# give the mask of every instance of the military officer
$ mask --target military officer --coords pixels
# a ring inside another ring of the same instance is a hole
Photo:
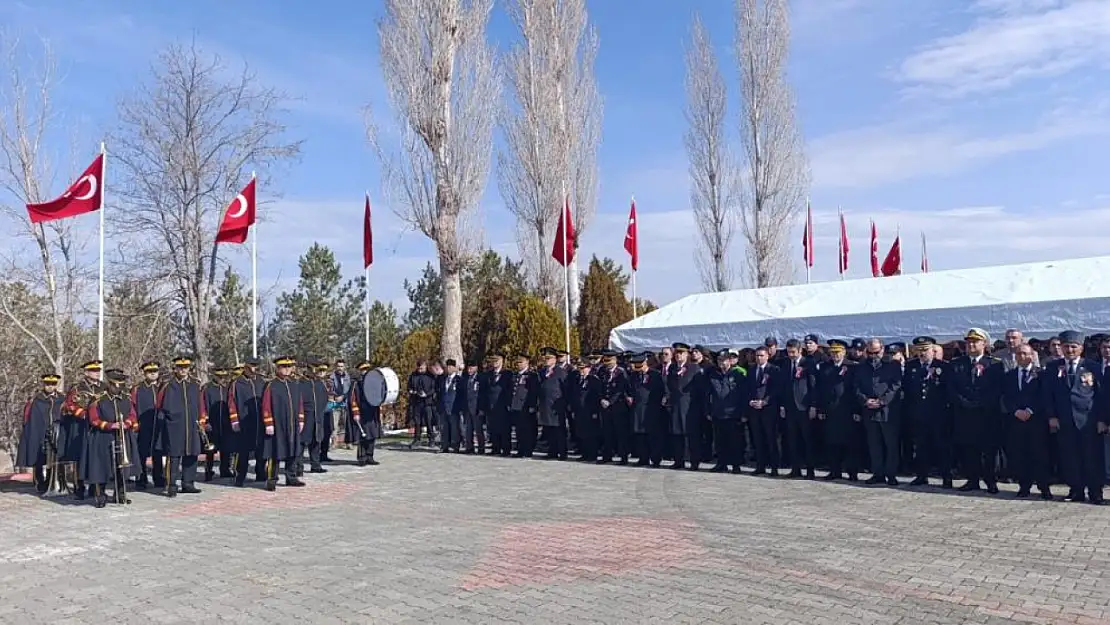
[[[916,358],[907,363],[904,375],[904,393],[903,414],[905,419],[912,423],[915,479],[911,482],[912,486],[928,485],[929,472],[935,467],[939,471],[943,489],[953,488],[951,448],[952,416],[949,404],[949,396],[944,386],[949,377],[947,363],[936,358],[935,339],[928,336],[919,336],[911,340],[916,352]]]
[[[503,369],[504,354],[494,353],[488,356],[488,369],[480,379],[479,398],[479,408],[486,422],[491,445],[491,454],[496,455],[507,456],[511,455],[511,438],[510,403],[514,393],[513,375]]]
[[[986,354],[986,347],[990,342],[986,332],[978,328],[970,328],[965,336],[966,354],[952,360],[945,384],[954,413],[954,440],[960,452],[962,469],[968,481],[958,490],[965,491],[980,490],[981,481],[986,483],[987,491],[993,494],[998,492],[995,470],[995,457],[999,448],[1001,421],[998,408],[998,390],[1002,369],[1001,361]]]
[[[532,458],[535,447],[537,432],[537,423],[536,419],[539,379],[530,367],[530,356],[521,352],[515,359],[516,369],[511,377],[513,386],[509,403],[509,422],[515,428],[517,445],[516,457]]]
[[[546,347],[539,350],[544,362],[537,375],[539,382],[537,387],[538,425],[542,427],[544,438],[548,444],[547,459],[567,460],[566,396],[565,398],[566,369],[558,363],[558,351],[550,347]]]
[[[846,358],[848,343],[838,339],[830,339],[828,343],[828,360],[819,364],[815,376],[818,417],[823,422],[829,467],[829,472],[825,480],[843,479],[846,471],[849,482],[858,480],[859,461],[858,430],[862,429],[860,414],[854,391],[854,375],[859,364]]]

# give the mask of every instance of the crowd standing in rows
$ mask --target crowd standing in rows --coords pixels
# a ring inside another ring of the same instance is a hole
[[[899,486],[899,473],[914,474],[910,486],[927,487],[934,475],[942,489],[953,489],[956,477],[964,478],[958,490],[997,493],[1000,479],[1018,482],[1017,498],[1030,497],[1034,486],[1041,498],[1052,500],[1051,483],[1067,484],[1068,500],[1102,505],[1107,472],[1105,437],[1110,409],[1110,337],[1066,332],[1043,344],[1049,351],[1041,354],[1014,329],[990,356],[990,338],[982,329],[971,328],[961,342],[943,347],[927,335],[886,345],[878,339],[830,340],[822,348],[816,335],[789,341],[781,352],[772,337],[756,349],[718,351],[677,343],[656,353],[599,351],[573,361],[565,351],[543,348],[537,368],[526,353],[513,356],[513,370],[506,370],[504,354],[491,354],[483,371],[472,361],[461,372],[451,359],[442,366],[421,362],[408,378],[409,419],[414,429],[412,444],[432,445],[437,425],[440,451],[486,454],[529,458],[542,446],[547,459],[565,460],[575,452],[581,461],[638,465],[693,470],[711,462],[711,471],[739,473],[750,462],[754,474],[814,479],[820,466],[828,470],[823,479],[857,481],[861,473],[871,473],[866,484]]]

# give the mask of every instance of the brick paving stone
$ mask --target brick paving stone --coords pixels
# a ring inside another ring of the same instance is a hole
[[[267,492],[256,485],[236,490],[225,480],[202,485],[203,493],[169,500],[150,492],[133,493],[133,506],[98,509],[65,501],[41,500],[20,485],[5,484],[0,494],[0,623],[414,623],[643,624],[648,623],[854,625],[936,624],[1110,624],[1110,546],[1110,510],[1083,505],[1012,500],[1012,492],[996,497],[626,467],[385,451],[378,467],[358,469],[343,455],[327,475],[307,475],[308,487]]]

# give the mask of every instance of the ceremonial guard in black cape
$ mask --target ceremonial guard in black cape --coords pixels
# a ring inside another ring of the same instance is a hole
[[[461,444],[461,417],[455,409],[455,404],[459,388],[460,375],[458,371],[457,362],[453,359],[446,359],[445,364],[445,371],[437,381],[437,399],[439,403],[439,435],[440,452],[446,452],[451,451],[458,452]]]
[[[557,349],[545,347],[539,351],[544,363],[537,374],[538,380],[537,390],[538,424],[542,429],[544,439],[547,443],[547,458],[566,460],[568,456],[566,418],[566,370],[557,363]]]
[[[629,359],[633,369],[629,376],[633,401],[632,410],[632,430],[634,434],[638,466],[649,465],[656,468],[661,466],[669,429],[669,418],[663,406],[663,399],[666,393],[666,383],[661,373],[649,367],[646,354],[638,354]]]
[[[259,452],[261,445],[261,400],[266,381],[257,371],[260,361],[253,357],[246,360],[241,374],[234,379],[230,385],[228,398],[229,418],[233,435],[235,485],[240,487],[244,486],[248,470],[249,459],[253,456],[255,460],[255,481],[266,481],[265,464],[261,459]]]
[[[362,384],[366,374],[372,369],[372,365],[367,361],[363,361],[356,366],[356,374],[352,377],[346,402],[349,420],[344,430],[344,443],[348,445],[356,445],[362,439],[358,426],[354,423],[353,416],[355,412],[365,412],[366,403],[362,391]]]
[[[1099,387],[1096,363],[1082,357],[1083,337],[1079,332],[1067,331],[1060,334],[1064,358],[1047,363],[1041,382],[1044,395],[1044,408],[1050,430],[1055,432],[1060,451],[1059,458],[1064,479],[1069,487],[1068,500],[1082,502],[1088,499],[1097,506],[1104,503],[1102,490],[1105,483],[1104,439],[1108,426],[1106,413],[1099,410],[1105,390]]]
[[[696,469],[700,455],[700,439],[688,441],[688,427],[691,422],[700,420],[700,405],[697,397],[698,381],[701,374],[701,367],[689,360],[689,346],[684,343],[673,343],[674,359],[667,374],[667,387],[666,404],[670,414],[671,449],[674,461],[671,469],[684,469],[687,455],[690,457],[691,468]]]
[[[23,413],[23,427],[18,445],[15,466],[32,469],[33,484],[41,495],[48,491],[50,483],[55,480],[60,484],[60,476],[55,473],[63,466],[59,459],[59,441],[61,433],[62,415],[65,398],[58,390],[59,376],[52,373],[41,376],[42,388],[26,403]]]
[[[618,458],[620,464],[627,464],[631,449],[631,432],[630,413],[632,398],[628,377],[624,369],[619,368],[617,354],[610,350],[602,351],[602,366],[596,375],[599,380],[599,416],[601,431],[599,464],[611,462],[614,455]]]
[[[592,364],[585,358],[579,360],[574,371],[568,377],[566,388],[569,418],[573,421],[579,444],[580,461],[594,462],[598,459],[600,436],[600,424],[598,416],[600,393],[600,381],[592,372]]]
[[[486,442],[485,427],[485,421],[480,409],[480,375],[477,363],[468,361],[464,372],[460,378],[456,394],[454,411],[462,420],[463,450],[465,454],[475,454],[475,438],[477,441],[477,454],[484,454]]]
[[[718,367],[704,372],[704,404],[712,422],[717,451],[717,457],[713,472],[724,472],[730,470],[734,473],[740,474],[743,460],[744,446],[744,439],[742,427],[743,409],[746,403],[747,391],[746,376],[738,370],[733,368],[734,354],[727,350],[723,350],[717,355]]]
[[[305,486],[297,477],[297,454],[299,450],[299,436],[304,426],[305,416],[303,411],[300,382],[292,376],[296,360],[287,356],[274,359],[276,377],[267,383],[262,395],[261,410],[263,433],[260,457],[265,464],[266,476],[266,490],[276,490],[278,463],[283,465],[286,486]]]
[[[949,403],[949,395],[944,385],[950,377],[948,364],[934,357],[935,339],[927,336],[920,336],[913,339],[912,344],[918,352],[917,357],[907,363],[903,380],[903,419],[911,424],[915,452],[915,468],[916,477],[910,484],[914,486],[927,485],[930,470],[935,467],[940,473],[943,488],[952,488],[952,415]]]
[[[1045,397],[1041,387],[1041,372],[1034,361],[1034,351],[1029,345],[1021,344],[1011,350],[1014,368],[1003,374],[1000,397],[1009,465],[1019,485],[1018,498],[1027,498],[1031,493],[1031,487],[1036,484],[1043,500],[1053,499],[1049,484],[1048,456],[1049,438],[1049,428],[1043,405]]]
[[[1000,444],[1001,422],[999,411],[998,387],[1003,370],[1001,361],[985,354],[986,347],[990,342],[986,331],[973,327],[966,333],[965,342],[967,354],[951,361],[945,386],[953,409],[955,443],[960,452],[962,470],[968,482],[958,490],[970,491],[979,490],[981,480],[986,483],[987,491],[993,494],[998,492],[995,474],[995,460]]]
[[[228,399],[229,391],[229,371],[225,366],[212,369],[213,378],[202,387],[208,420],[211,427],[209,438],[211,444],[215,446],[215,451],[206,452],[204,482],[210,482],[214,476],[215,456],[218,451],[220,478],[234,477],[231,461],[234,452]]]
[[[313,372],[313,377],[301,381],[301,388],[304,419],[304,428],[300,435],[300,446],[297,452],[297,474],[302,476],[305,451],[309,453],[310,473],[324,473],[328,471],[321,465],[321,451],[328,436],[326,421],[330,418],[327,409],[329,394],[326,381],[330,369],[326,363],[318,360],[309,363],[309,370]]]
[[[515,359],[516,369],[511,377],[513,386],[509,403],[509,422],[516,430],[516,457],[531,458],[534,452],[537,435],[537,408],[539,379],[530,367],[530,358],[525,354],[518,354]]]
[[[139,474],[135,484],[138,489],[145,490],[149,485],[147,464],[150,463],[149,473],[153,480],[153,485],[157,488],[165,488],[164,458],[154,448],[158,410],[157,404],[159,391],[160,363],[149,361],[139,366],[144,380],[132,387],[130,397],[137,414],[139,426],[137,436],[139,454],[135,460]]]
[[[511,454],[511,424],[509,410],[514,391],[514,376],[503,368],[504,356],[498,352],[489,356],[489,368],[481,377],[479,405],[486,421],[491,447],[491,453],[495,455],[507,456]]]
[[[783,395],[781,401],[787,430],[786,437],[790,452],[791,471],[789,476],[793,478],[801,477],[803,466],[805,470],[805,476],[812,479],[815,475],[816,451],[813,423],[816,419],[815,370],[816,361],[804,358],[801,352],[801,345],[795,338],[787,341],[785,369],[781,372],[784,376],[781,388]]]
[[[351,386],[350,395],[347,402],[350,409],[350,421],[344,438],[356,446],[356,455],[358,466],[373,465],[379,464],[374,457],[376,439],[381,436],[380,406],[372,406],[367,399],[364,390],[365,375],[373,368],[368,361],[358,364],[358,370],[360,374]]]
[[[186,357],[178,357],[173,362],[173,376],[160,390],[158,400],[158,418],[154,446],[166,459],[165,476],[165,496],[174,497],[179,493],[195,494],[201,492],[195,485],[198,457],[202,453],[214,453],[208,438],[211,427],[208,423],[207,406],[199,383],[189,377],[193,361]],[[179,478],[181,485],[180,490],[176,487]]]
[[[96,508],[103,508],[107,502],[106,487],[110,485],[113,489],[113,500],[119,504],[130,504],[126,491],[127,478],[138,476],[140,472],[137,467],[138,449],[135,431],[139,427],[138,418],[127,389],[127,375],[119,369],[110,369],[105,372],[108,382],[105,391],[87,407],[88,430],[85,450],[80,469],[82,479],[92,487]]]
[[[866,430],[872,475],[867,484],[876,484],[884,482],[891,486],[898,486],[897,471],[899,458],[898,413],[891,408],[901,390],[902,380],[901,366],[897,363],[883,360],[884,347],[880,341],[873,339],[868,343],[865,354],[867,359],[855,370],[854,383],[854,392],[861,411],[861,416]]]
[[[80,476],[79,465],[86,448],[85,441],[88,427],[86,417],[87,406],[104,391],[105,385],[101,379],[103,362],[99,360],[85,362],[81,367],[83,377],[68,390],[63,407],[63,416],[59,448],[61,460],[72,470],[75,484],[74,492],[76,499],[83,500],[87,494],[84,482]]]
[[[409,375],[407,380],[409,421],[413,428],[413,437],[409,446],[413,447],[419,443],[422,435],[426,430],[426,446],[433,446],[433,431],[432,421],[434,413],[435,391],[435,377],[428,371],[426,362],[420,359],[415,370]]]
[[[856,481],[858,477],[860,454],[858,446],[859,434],[862,425],[854,389],[854,376],[858,363],[846,359],[847,342],[832,338],[828,343],[828,358],[818,363],[816,371],[816,388],[818,416],[823,424],[829,470],[826,480],[843,479],[846,472],[849,481]]]
[[[754,353],[755,362],[746,377],[747,391],[747,415],[756,456],[755,475],[762,475],[769,471],[771,476],[777,476],[781,459],[778,439],[780,426],[779,391],[781,374],[779,368],[770,363],[770,351],[765,347],[758,347]]]

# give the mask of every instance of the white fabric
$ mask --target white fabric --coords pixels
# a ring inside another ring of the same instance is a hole
[[[691,295],[615,328],[610,335],[610,348],[622,351],[655,350],[678,341],[714,348],[755,346],[771,335],[782,341],[815,332],[823,341],[832,338],[876,337],[888,342],[926,334],[942,341],[961,339],[970,327],[984,328],[993,338],[1001,338],[1009,327],[1021,329],[1027,337],[1047,337],[1069,329],[1087,334],[1110,329],[1110,256],[841,281]]]

